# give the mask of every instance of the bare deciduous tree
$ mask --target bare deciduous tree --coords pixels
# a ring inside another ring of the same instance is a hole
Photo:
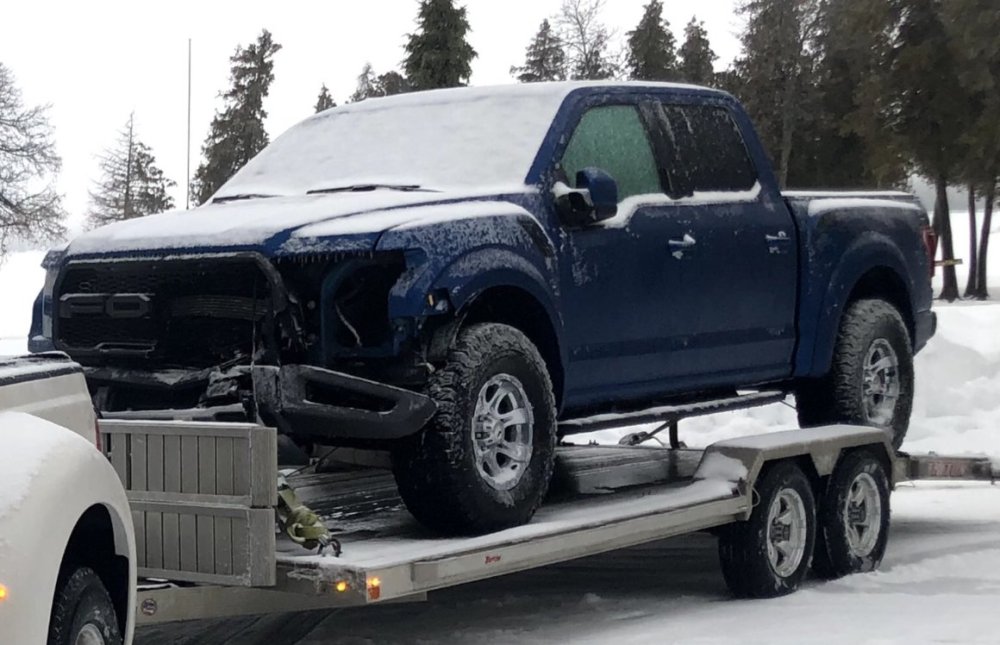
[[[555,18],[570,61],[571,75],[573,79],[598,80],[612,78],[618,73],[618,63],[613,55],[608,51],[613,35],[600,18],[606,0],[563,0],[559,16]]]
[[[54,188],[54,177],[62,163],[56,152],[48,119],[46,106],[25,107],[20,93],[8,68],[0,62],[0,258],[4,255],[10,238],[39,242],[62,237],[66,233],[62,221],[64,214],[60,196]]]

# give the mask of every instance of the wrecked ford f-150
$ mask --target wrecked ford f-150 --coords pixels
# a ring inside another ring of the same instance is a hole
[[[795,393],[802,425],[844,421],[885,427],[899,445],[907,427],[913,393],[913,356],[934,332],[930,280],[933,240],[924,210],[908,194],[781,193],[761,145],[742,107],[725,92],[680,85],[560,83],[446,90],[369,100],[317,113],[280,136],[199,208],[118,223],[85,234],[46,258],[47,280],[35,307],[32,346],[63,350],[84,366],[95,404],[106,415],[260,420],[303,443],[390,450],[401,497],[422,523],[451,532],[484,531],[526,522],[546,493],[559,434],[574,430],[572,419],[669,403],[715,400],[749,389]]]

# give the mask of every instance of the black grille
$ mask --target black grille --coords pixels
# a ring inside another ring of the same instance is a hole
[[[92,364],[108,357],[130,357],[138,359],[153,359],[164,365],[203,367],[218,364],[239,356],[252,354],[255,322],[269,314],[270,285],[262,270],[253,260],[197,260],[146,262],[126,262],[79,266],[69,265],[56,289],[56,345],[82,362]],[[113,302],[139,293],[149,303],[138,315],[124,308],[114,308]],[[101,302],[111,303],[103,308]]]

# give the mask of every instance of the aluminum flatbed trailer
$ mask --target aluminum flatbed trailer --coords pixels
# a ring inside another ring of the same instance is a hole
[[[528,525],[476,537],[440,537],[419,526],[401,506],[392,477],[383,470],[347,466],[324,473],[298,474],[289,480],[301,499],[322,517],[342,547],[342,554],[310,552],[275,531],[277,465],[274,429],[246,424],[190,422],[102,421],[101,430],[112,462],[129,492],[136,532],[140,577],[137,624],[419,600],[435,590],[698,531],[714,531],[720,535],[723,570],[736,595],[756,597],[790,592],[798,583],[823,521],[844,526],[845,518],[863,525],[862,506],[870,510],[869,524],[880,528],[881,550],[888,530],[888,489],[881,504],[876,486],[852,506],[858,482],[875,482],[878,476],[844,480],[843,469],[861,462],[883,473],[887,486],[912,478],[996,479],[996,466],[986,459],[896,455],[880,430],[847,426],[785,431],[718,442],[703,450],[657,447],[561,446],[551,496]],[[756,559],[770,558],[772,570],[805,560],[777,590],[752,579]],[[835,576],[866,569],[863,561],[833,557]],[[840,514],[822,512],[839,499],[847,500]],[[799,476],[809,490],[795,489]]]

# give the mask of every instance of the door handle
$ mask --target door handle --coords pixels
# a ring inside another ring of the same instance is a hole
[[[683,249],[692,247],[696,244],[696,240],[689,234],[685,234],[681,240],[669,240],[669,246],[672,250]]]

